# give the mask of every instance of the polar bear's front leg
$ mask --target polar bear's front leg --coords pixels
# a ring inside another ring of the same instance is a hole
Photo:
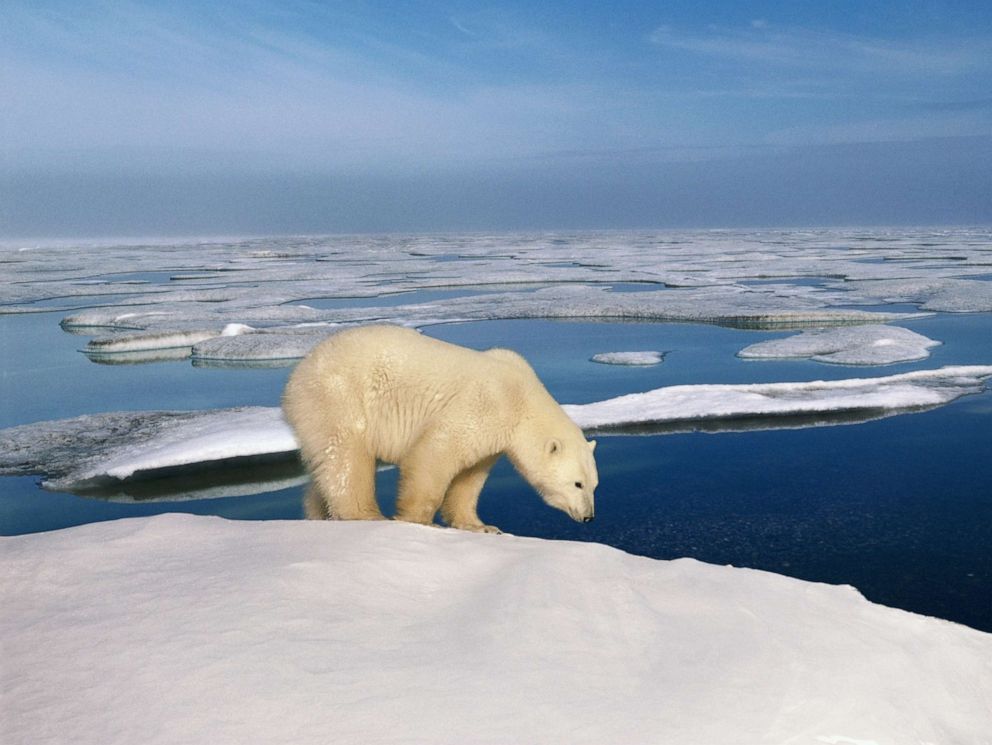
[[[397,498],[395,519],[423,524],[432,524],[455,472],[448,464],[449,459],[442,448],[435,447],[430,441],[418,445],[399,463],[400,475]]]
[[[441,512],[445,523],[454,528],[478,532],[501,533],[497,527],[483,524],[477,513],[478,498],[491,469],[499,458],[498,454],[486,458],[458,474],[451,482],[441,506]]]

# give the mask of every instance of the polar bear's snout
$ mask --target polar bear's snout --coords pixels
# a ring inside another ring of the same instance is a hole
[[[592,521],[595,517],[594,500],[592,493],[583,493],[579,494],[569,494],[556,498],[545,499],[548,504],[565,512],[576,522],[587,523]]]

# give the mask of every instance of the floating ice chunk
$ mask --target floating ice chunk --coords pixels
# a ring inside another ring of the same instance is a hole
[[[95,356],[180,348],[191,348],[199,342],[218,336],[219,330],[212,329],[208,330],[169,330],[125,333],[91,339],[83,351],[90,356]]]
[[[191,347],[170,347],[168,348],[157,348],[141,351],[135,351],[115,352],[103,354],[99,353],[90,353],[86,349],[82,350],[87,356],[90,361],[100,365],[109,366],[121,366],[185,360],[189,360],[191,353]]]
[[[282,418],[280,410],[275,408],[254,407],[228,412],[218,412],[217,416],[203,416],[171,431],[163,431],[150,442],[138,442],[122,447],[110,457],[101,462],[99,468],[84,470],[76,476],[83,481],[105,476],[117,479],[129,478],[138,472],[154,472],[165,468],[212,461],[223,461],[241,457],[278,453],[290,453],[297,449],[296,439]]]
[[[752,418],[798,417],[813,414],[910,410],[942,405],[963,395],[981,390],[983,382],[992,376],[992,366],[951,366],[933,370],[925,370],[884,377],[827,381],[734,385],[684,385],[667,387],[583,405],[565,405],[565,411],[584,430],[618,429],[626,425],[668,424]]]
[[[743,358],[761,360],[789,358],[807,358],[820,362],[853,365],[880,365],[924,359],[929,356],[929,349],[941,343],[902,327],[879,325],[861,326],[809,330],[788,338],[770,340],[754,344],[744,348],[737,355]]]
[[[240,460],[255,462],[294,457],[297,446],[294,436],[282,418],[280,409],[273,407],[240,408],[187,412],[117,412],[21,426],[0,430],[0,474],[44,473],[50,477],[44,486],[57,490],[82,490],[129,478],[161,475],[211,463],[215,465]]]
[[[394,522],[234,521],[187,515],[160,515],[2,539],[4,612],[0,615],[4,732],[11,743],[47,742],[53,732],[70,733],[76,745],[153,742],[384,743],[573,743],[810,743],[844,733],[879,743],[978,743],[992,730],[992,636],[963,626],[873,604],[849,587],[816,584],[756,570],[710,565],[689,559],[658,562],[597,544],[482,535]]]
[[[185,470],[212,468],[235,460],[266,461],[295,458],[296,443],[278,408],[257,407],[196,412],[125,412],[38,423],[0,430],[0,474],[47,474],[46,488],[78,492],[128,478],[155,476]],[[583,405],[565,405],[565,410],[581,428],[591,432],[678,431],[701,428],[732,431],[742,428],[742,419],[751,421],[747,428],[814,426],[867,419],[938,406],[982,389],[983,381],[992,376],[992,366],[955,366],[877,378],[771,384],[674,386]]]
[[[591,361],[604,364],[632,366],[647,366],[656,365],[662,362],[664,358],[664,353],[656,351],[632,351],[630,352],[613,352],[596,354],[591,357]]]

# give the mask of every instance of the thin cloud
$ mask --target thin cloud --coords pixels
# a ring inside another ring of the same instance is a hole
[[[901,42],[836,33],[819,32],[803,29],[779,29],[758,21],[743,29],[715,29],[706,34],[681,31],[668,26],[660,26],[650,34],[649,41],[658,47],[682,51],[709,57],[779,68],[909,76],[923,75],[927,77],[962,75],[992,67],[992,40],[984,39],[953,40],[937,42],[914,41]]]

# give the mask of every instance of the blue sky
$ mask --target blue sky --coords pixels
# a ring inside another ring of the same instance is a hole
[[[4,0],[0,16],[0,235],[63,234],[257,232],[991,222],[992,210],[992,3],[984,2],[502,2],[309,2],[265,0],[242,2],[63,2]]]

